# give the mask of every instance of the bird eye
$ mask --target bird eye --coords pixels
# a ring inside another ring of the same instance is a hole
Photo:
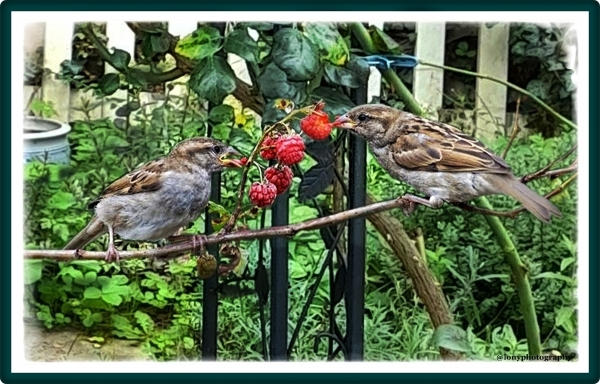
[[[219,154],[221,151],[221,147],[219,146],[214,146],[213,145],[212,150],[215,154]]]
[[[367,120],[369,116],[368,115],[364,113],[360,113],[358,116],[358,120],[361,122],[363,122]]]

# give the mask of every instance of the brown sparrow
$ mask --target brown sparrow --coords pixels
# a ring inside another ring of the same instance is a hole
[[[180,228],[197,219],[208,203],[211,187],[211,173],[220,171],[226,167],[242,167],[241,160],[226,158],[241,155],[237,151],[223,143],[213,139],[202,137],[198,137],[185,140],[177,144],[168,155],[158,158],[123,176],[108,186],[97,199],[88,205],[88,209],[94,209],[95,213],[88,225],[67,244],[63,249],[80,249],[108,231],[110,240],[105,261],[119,260],[119,255],[114,245],[114,233],[118,234],[125,239],[145,241],[157,241],[175,234]]]
[[[366,140],[379,164],[394,177],[409,184],[419,191],[429,196],[429,200],[410,195],[403,196],[405,200],[438,209],[445,202],[464,202],[483,195],[500,194],[508,195],[519,201],[525,208],[542,221],[549,222],[552,215],[561,216],[560,211],[547,199],[538,195],[515,177],[504,160],[492,152],[476,139],[447,124],[426,119],[383,105],[374,104],[357,106],[344,115],[339,117],[334,124],[341,128],[348,129]]]

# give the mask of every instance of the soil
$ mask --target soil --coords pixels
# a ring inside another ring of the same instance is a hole
[[[81,330],[73,329],[47,330],[41,324],[25,321],[25,359],[32,361],[48,362],[57,361],[147,361],[151,358],[144,354],[138,341],[109,338],[105,337],[104,342],[100,343],[89,339],[92,336],[84,334]]]

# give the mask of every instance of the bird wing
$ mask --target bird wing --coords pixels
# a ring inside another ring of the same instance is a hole
[[[418,123],[403,127],[402,133],[391,145],[394,161],[403,168],[426,171],[463,172],[510,173],[510,167],[498,156],[492,153],[478,140],[447,124],[420,119]]]
[[[99,198],[88,205],[88,209],[92,209],[97,205],[99,201],[108,196],[121,195],[129,195],[144,192],[154,191],[159,189],[162,183],[161,178],[165,170],[165,159],[161,158],[149,162],[137,169],[123,176],[112,183],[104,189]]]

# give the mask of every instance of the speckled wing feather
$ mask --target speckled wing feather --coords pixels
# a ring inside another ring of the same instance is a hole
[[[89,210],[94,208],[100,200],[108,196],[117,195],[126,195],[152,191],[160,189],[161,183],[161,176],[165,169],[165,162],[163,157],[149,162],[137,169],[129,173],[110,184],[101,194],[100,197],[88,205]]]
[[[403,127],[402,133],[390,147],[393,157],[397,164],[404,168],[423,171],[468,172],[495,173],[510,173],[510,169],[503,159],[489,151],[481,142],[453,127],[445,124],[418,119],[417,124]]]

